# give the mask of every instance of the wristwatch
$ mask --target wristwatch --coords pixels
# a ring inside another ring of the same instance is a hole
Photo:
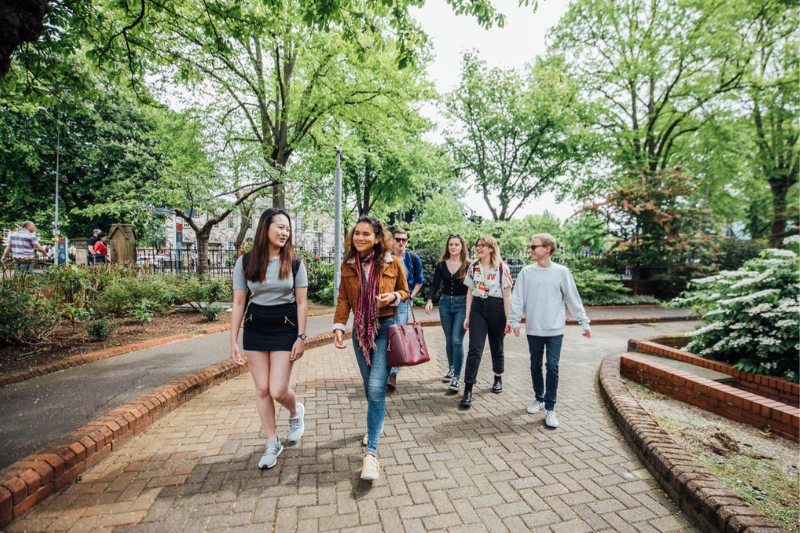
[[[305,334],[298,334],[297,337],[297,339],[305,340],[307,339],[307,335]]]

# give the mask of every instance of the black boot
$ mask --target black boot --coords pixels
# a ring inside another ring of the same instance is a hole
[[[462,398],[460,402],[460,406],[469,408],[471,406],[472,396],[472,388],[473,384],[465,384],[465,390]]]
[[[502,384],[502,378],[497,376],[495,376],[493,386],[491,390],[494,393],[501,393],[503,389]]]

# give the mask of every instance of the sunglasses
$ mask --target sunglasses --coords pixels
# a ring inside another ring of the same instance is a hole
[[[453,238],[460,238],[463,236],[460,234],[450,234],[448,237],[448,239]]]
[[[399,238],[395,237],[394,240],[399,243],[403,243],[408,241],[408,238]]]
[[[534,251],[539,247],[549,247],[546,245],[537,245],[533,244],[528,248],[532,251]]]

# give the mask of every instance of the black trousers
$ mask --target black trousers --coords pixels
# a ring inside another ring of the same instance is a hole
[[[471,307],[469,311],[469,342],[464,383],[469,384],[475,384],[487,337],[488,337],[492,361],[492,367],[495,374],[502,374],[504,370],[504,343],[506,316],[502,298],[473,298]]]

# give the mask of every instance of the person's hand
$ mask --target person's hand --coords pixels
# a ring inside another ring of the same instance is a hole
[[[519,337],[521,328],[517,327],[519,328],[513,328],[513,332],[516,337]]]
[[[4,255],[1,259],[0,257],[0,262],[5,263],[7,260],[5,256]]]
[[[467,316],[464,321],[464,322],[463,326],[466,331],[470,330],[469,329],[469,317]]]
[[[582,335],[587,338],[591,338],[592,337],[591,332],[590,330],[585,330]]]
[[[238,342],[231,344],[230,358],[233,363],[238,366],[243,366],[246,364],[246,360],[242,356],[240,352]]]
[[[305,344],[303,339],[298,338],[295,342],[292,348],[290,355],[290,361],[295,361],[299,359],[303,356],[305,348]]]
[[[430,300],[428,300],[425,306],[425,310],[426,314],[430,314],[431,311],[433,307],[432,301]]]
[[[343,342],[344,335],[343,331],[339,330],[335,330],[334,333],[334,343],[335,347],[339,349],[343,349],[345,348],[344,341]]]
[[[505,334],[507,335],[512,333],[512,328],[511,323],[507,321],[506,324],[504,331]]]
[[[386,294],[381,294],[377,296],[377,302],[379,308],[387,306],[395,301],[396,297],[395,293],[384,293]]]

